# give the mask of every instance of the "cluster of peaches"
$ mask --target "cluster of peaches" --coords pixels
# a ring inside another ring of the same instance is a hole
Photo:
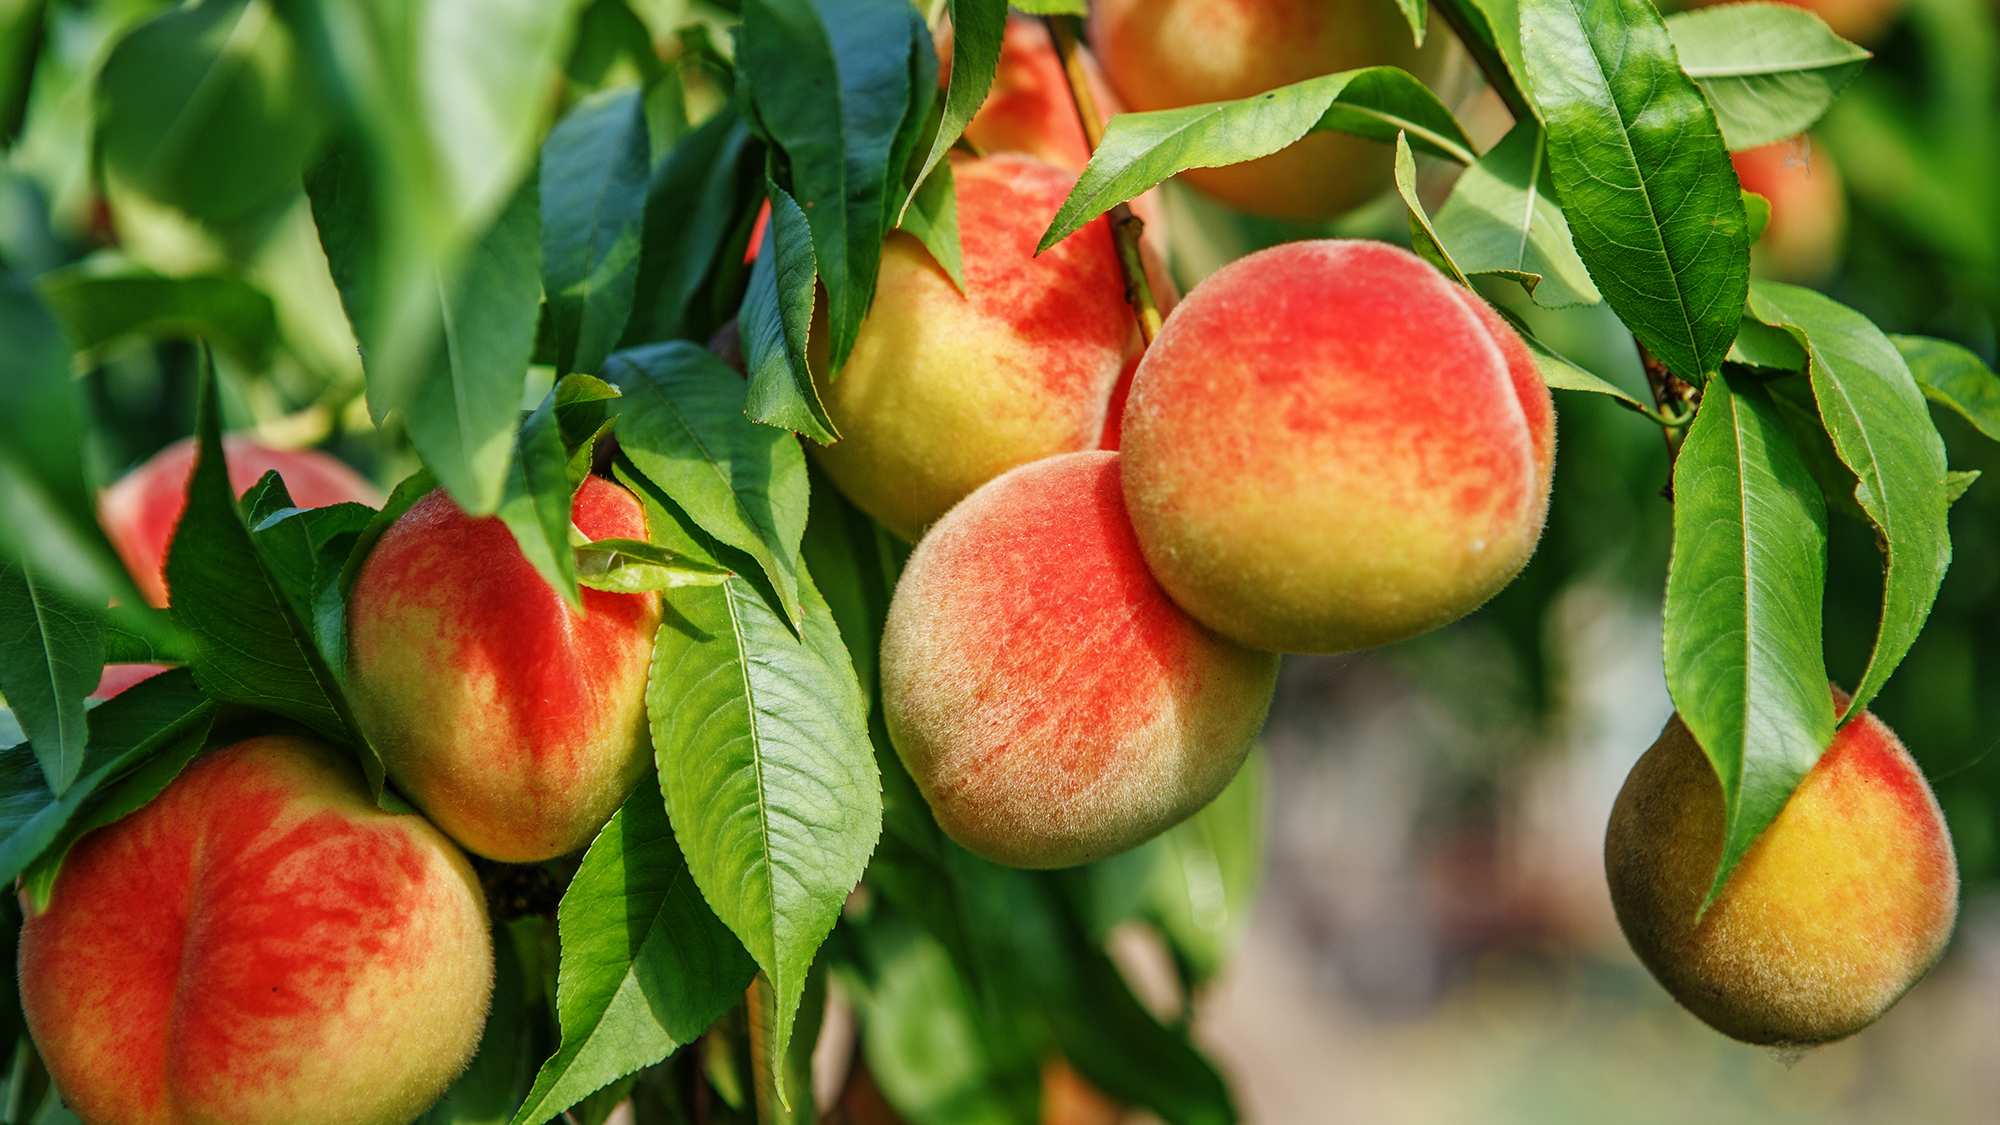
[[[1170,312],[1151,347],[1141,346],[1104,220],[1036,258],[1035,243],[1090,154],[1056,55],[1040,24],[1011,23],[994,91],[955,156],[964,292],[905,234],[889,236],[874,306],[843,369],[819,388],[844,440],[811,452],[849,500],[915,547],[896,590],[881,647],[883,706],[893,743],[947,833],[975,852],[1008,865],[1061,868],[1122,852],[1191,815],[1228,784],[1264,723],[1282,653],[1348,652],[1428,631],[1475,609],[1526,565],[1547,512],[1555,440],[1552,404],[1526,345],[1488,305],[1406,251],[1374,241],[1291,242],[1225,266],[1175,304],[1163,272],[1153,282]],[[70,1106],[84,1121],[407,1122],[444,1091],[478,1044],[493,970],[485,901],[464,851],[499,862],[536,863],[584,848],[648,771],[652,750],[643,702],[660,595],[585,591],[579,616],[542,581],[499,520],[467,517],[441,490],[416,503],[386,531],[362,567],[348,609],[347,689],[359,724],[418,817],[379,809],[350,759],[305,737],[267,736],[208,752],[147,808],[81,840],[20,942],[22,997],[34,1039]],[[1875,1017],[1936,959],[1951,925],[1957,880],[1935,800],[1894,736],[1867,714],[1848,726],[1715,905],[1701,909],[1722,841],[1721,793],[1706,759],[1677,719],[1632,775],[1606,844],[1613,896],[1640,956],[1692,1010],[1729,1033],[1758,1042],[1817,1042],[1847,1034]],[[1296,216],[1340,211],[1373,188],[1381,161],[1350,139],[1317,134],[1273,158],[1195,178],[1238,207]],[[1093,31],[1110,76],[1097,97],[1151,108],[1241,95],[1224,87],[1161,91],[1159,81],[1202,68],[1155,53],[1195,27],[1211,49],[1232,25],[1174,24],[1202,5],[1098,1]],[[151,600],[167,601],[162,569],[195,453],[183,442],[105,493],[104,522]],[[1419,66],[1390,4],[1366,31],[1270,6],[1291,29],[1234,28],[1282,48],[1295,74],[1259,72],[1244,92],[1376,61]],[[275,468],[300,506],[381,500],[374,487],[319,454],[278,454],[232,438],[225,448],[238,492]],[[574,522],[589,538],[647,538],[644,510],[617,484],[592,476],[574,496]],[[150,669],[111,668],[102,693],[124,689]]]

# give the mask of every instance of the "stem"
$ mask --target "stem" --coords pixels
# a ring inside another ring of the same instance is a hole
[[[1135,312],[1142,338],[1142,347],[1149,346],[1160,331],[1162,320],[1147,277],[1140,251],[1140,240],[1145,224],[1134,215],[1128,203],[1121,202],[1107,212],[1125,286],[1127,300]],[[1103,138],[1103,122],[1083,66],[1078,41],[1066,18],[1046,15],[1043,20],[1057,51],[1089,150],[1094,155]]]
[[[1679,450],[1685,438],[1687,425],[1700,398],[1699,390],[1676,376],[1641,343],[1635,335],[1634,342],[1641,360],[1658,414],[1663,419],[1679,418],[1688,420],[1676,425],[1662,421],[1662,436],[1668,453],[1670,478],[1662,493],[1670,503],[1673,499],[1671,473],[1676,463]]]

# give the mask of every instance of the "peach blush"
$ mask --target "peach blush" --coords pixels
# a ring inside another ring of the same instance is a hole
[[[81,1119],[100,1125],[177,1125],[184,1122],[401,1125],[437,1098],[464,1067],[482,1034],[493,968],[484,899],[465,858],[424,819],[376,809],[356,766],[335,751],[305,738],[273,736],[243,742],[200,758],[149,806],[79,840],[58,878],[47,910],[25,920],[19,948],[21,994],[30,1031],[65,1102]]]
[[[500,518],[470,518],[440,489],[421,500],[386,531],[360,570],[350,603],[350,697],[362,729],[381,754],[390,778],[451,837],[474,853],[505,862],[538,862],[585,847],[649,769],[651,750],[643,697],[661,605],[658,595],[582,591],[584,615],[571,610],[525,558]],[[613,483],[590,476],[574,496],[572,522],[589,538],[647,538],[645,518],[637,500]]]
[[[897,585],[881,644],[885,714],[893,743],[948,835],[987,859],[1023,867],[1064,867],[1133,848],[1207,804],[1234,776],[1260,729],[1275,686],[1277,658],[1234,645],[1185,616],[1166,596],[1145,567],[1124,512],[1118,453],[1086,451],[1037,461],[996,478],[952,510],[917,547]]]

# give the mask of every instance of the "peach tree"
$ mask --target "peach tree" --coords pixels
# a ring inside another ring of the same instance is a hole
[[[816,1120],[810,1065],[832,982],[847,999],[860,1041],[837,1089],[846,1120],[1035,1121],[1051,1059],[1112,1098],[1179,1125],[1236,1121],[1232,1093],[1177,1020],[1142,1005],[1104,950],[1108,931],[1136,919],[1159,933],[1188,996],[1217,973],[1251,908],[1260,834],[1257,760],[1212,805],[1133,852],[1064,871],[1020,871],[979,859],[943,834],[887,736],[877,669],[883,623],[908,546],[841,496],[804,451],[841,440],[813,371],[837,378],[872,307],[886,234],[912,234],[954,278],[963,272],[950,154],[992,87],[1009,10],[994,0],[661,0],[197,0],[28,0],[0,9],[0,340],[0,681],[12,718],[0,736],[0,872],[19,884],[6,932],[46,904],[76,841],[148,804],[203,751],[258,733],[307,731],[354,756],[383,808],[408,809],[355,715],[345,607],[359,570],[386,527],[436,487],[469,514],[498,517],[543,581],[573,606],[586,590],[658,593],[667,607],[645,696],[653,764],[585,851],[541,864],[480,863],[499,968],[483,1043],[425,1122],[601,1121],[625,1099],[640,1121]],[[1140,273],[1130,201],[1176,173],[1260,159],[1318,130],[1354,135],[1391,151],[1410,245],[1448,278],[1542,308],[1606,305],[1637,343],[1650,385],[1623,389],[1516,326],[1561,407],[1601,395],[1644,419],[1640,438],[1671,451],[1672,542],[1664,593],[1666,686],[1722,784],[1728,833],[1711,898],[1835,736],[1885,685],[1924,627],[1952,556],[1946,516],[1976,474],[1951,471],[1930,403],[2000,440],[2000,379],[1974,351],[1939,338],[1893,334],[1822,292],[1751,278],[1750,255],[1771,207],[1741,188],[1729,154],[1797,135],[1824,117],[1870,56],[1797,7],[1733,3],[1665,17],[1645,0],[1396,0],[1411,37],[1455,36],[1515,123],[1483,152],[1445,101],[1406,70],[1377,65],[1317,77],[1242,100],[1115,116],[1041,242],[1045,250],[1109,212],[1129,279]],[[152,608],[104,536],[95,496],[131,462],[190,431],[200,448],[166,566],[171,602]],[[384,506],[299,507],[276,475],[238,497],[222,461],[223,432],[244,427],[336,449],[395,485]],[[1831,522],[1871,535],[1882,570],[1872,647],[1843,714],[1830,701],[1822,613]],[[589,475],[619,481],[646,507],[648,540],[588,540],[572,527],[571,498]],[[11,999],[0,1016],[12,1062],[9,1106],[37,1120],[67,1120]],[[172,668],[108,700],[92,700],[105,667],[139,662]],[[1017,3],[1072,44],[1084,0]],[[1418,193],[1419,159],[1459,174],[1434,209]]]

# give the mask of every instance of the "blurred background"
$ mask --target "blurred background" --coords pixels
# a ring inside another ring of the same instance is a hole
[[[1791,1061],[1722,1038],[1679,1009],[1631,956],[1610,912],[1600,861],[1603,827],[1619,784],[1670,713],[1661,667],[1659,613],[1671,527],[1666,451],[1657,428],[1599,396],[1558,393],[1559,445],[1553,506],[1538,555],[1518,581],[1471,618],[1411,642],[1352,656],[1287,658],[1261,761],[1244,798],[1262,809],[1261,851],[1233,879],[1208,929],[1233,936],[1237,950],[1194,1000],[1191,1023],[1256,1122],[2000,1122],[2000,537],[2000,450],[1953,414],[1936,410],[1953,468],[1986,470],[1952,512],[1953,562],[1928,627],[1874,707],[1926,768],[1949,820],[1966,889],[1959,931],[1945,962],[1875,1029]],[[322,445],[389,485],[416,465],[401,434],[376,431],[362,402],[360,365],[301,192],[281,193],[217,233],[92,173],[93,82],[122,30],[166,8],[155,0],[0,0],[0,258],[53,293],[110,275],[216,276],[258,293],[222,350],[230,425],[278,446]],[[1773,176],[1807,184],[1795,205],[1774,185],[1774,225],[1793,223],[1799,249],[1763,248],[1760,272],[1816,285],[1894,331],[1949,337],[1994,362],[2000,307],[2000,6],[1985,0],[1874,0],[1858,31],[1877,55],[1816,131],[1773,154]],[[728,11],[687,0],[598,0],[587,7],[553,112],[610,85],[645,82],[656,155],[727,95]],[[94,348],[85,380],[100,425],[89,458],[106,481],[193,429],[193,347],[125,332]],[[1184,289],[1226,261],[1273,242],[1328,233],[1409,241],[1406,214],[1393,194],[1334,224],[1310,227],[1244,218],[1168,184],[1175,270]],[[1880,599],[1880,561],[1868,529],[1834,516],[1825,617],[1832,674],[1851,684],[1868,655]],[[1569,358],[1642,397],[1645,384],[1630,337],[1606,309],[1537,310],[1511,286],[1489,290]],[[1180,1014],[1162,944],[1150,931],[1123,925],[1109,935],[1115,958],[1164,1015]],[[1450,177],[1426,164],[1424,193],[1441,199]],[[545,368],[523,392],[529,406],[547,390]]]

